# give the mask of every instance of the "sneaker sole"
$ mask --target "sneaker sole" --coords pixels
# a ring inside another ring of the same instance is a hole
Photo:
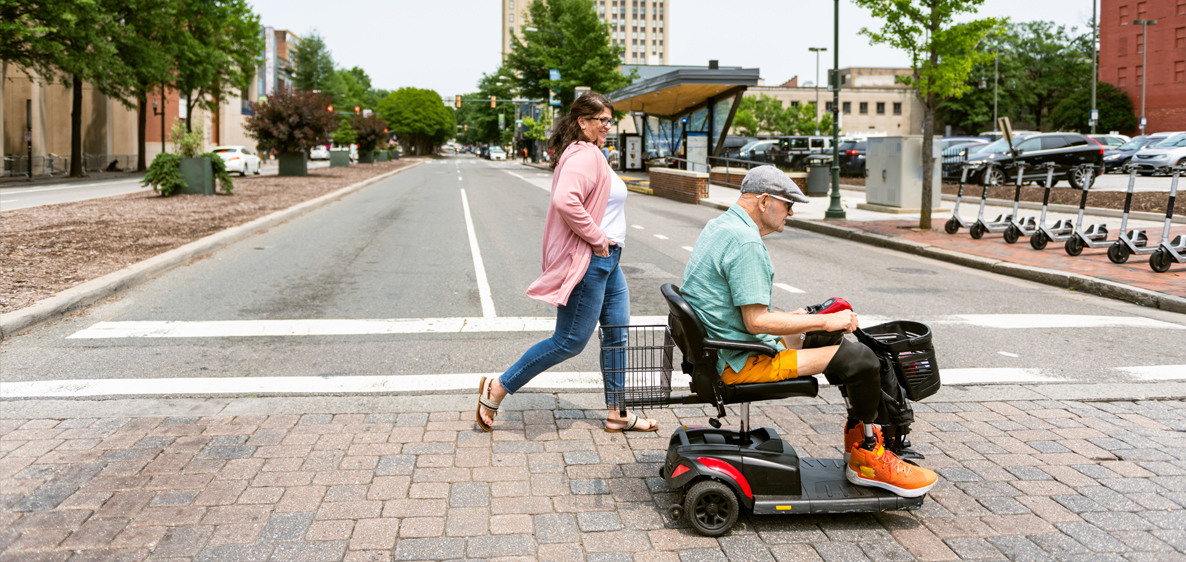
[[[900,496],[912,498],[925,495],[938,481],[924,487],[915,489],[908,489],[897,487],[887,483],[862,478],[853,470],[847,466],[845,473],[848,481],[855,485],[869,487],[876,487],[884,489]]]

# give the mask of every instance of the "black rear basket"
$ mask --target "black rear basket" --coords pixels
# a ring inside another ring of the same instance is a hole
[[[670,402],[674,343],[667,326],[655,325],[651,326],[601,326],[601,367],[605,383],[606,404],[621,408],[658,408],[667,406]]]
[[[940,376],[931,339],[931,331],[928,325],[917,322],[901,320],[861,329],[858,333],[859,338],[881,355],[889,359],[901,384],[905,388],[907,396],[911,401],[919,401],[936,393],[941,387]],[[865,337],[860,337],[862,331]]]

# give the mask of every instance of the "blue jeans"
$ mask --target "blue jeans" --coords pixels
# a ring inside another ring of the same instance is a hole
[[[622,247],[613,244],[608,257],[593,255],[584,277],[573,289],[566,304],[558,307],[555,331],[551,337],[534,345],[508,370],[500,377],[499,382],[511,395],[540,373],[582,352],[599,322],[603,325],[628,325],[630,319],[628,286],[619,265]],[[617,375],[607,378],[607,397],[620,394],[622,375],[620,369],[611,367],[608,371]],[[625,346],[626,330],[605,330],[603,345]],[[602,353],[602,374],[607,373],[606,359]],[[620,362],[611,358],[612,363]]]

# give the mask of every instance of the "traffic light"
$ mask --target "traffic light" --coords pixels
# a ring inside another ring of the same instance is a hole
[[[361,106],[355,106],[354,109],[356,114],[360,113],[361,108],[359,107]]]
[[[491,95],[493,96],[490,96],[491,102],[490,107],[492,108],[496,108],[496,96]]]
[[[465,124],[463,130],[463,131],[467,132],[468,130],[468,124]]]
[[[332,105],[328,105],[327,108],[328,112],[333,113],[334,110]]]
[[[455,98],[455,107],[459,109],[462,107],[462,96],[460,95],[456,95]]]

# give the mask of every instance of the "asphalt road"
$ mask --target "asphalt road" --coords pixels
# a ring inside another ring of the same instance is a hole
[[[18,183],[9,183],[0,187],[0,209],[5,211],[37,206],[55,204],[152,190],[140,184],[141,178],[129,179],[107,179],[90,182],[83,180],[64,180],[60,182],[45,182],[32,187]],[[278,171],[278,164],[261,166],[261,175],[275,175]],[[309,162],[309,169],[328,167],[328,162]]]
[[[459,155],[422,165],[170,272],[75,315],[0,343],[0,392],[12,397],[15,381],[62,381],[56,393],[192,395],[235,393],[231,386],[255,380],[252,394],[300,393],[306,380],[328,385],[366,380],[370,392],[473,390],[479,373],[501,373],[548,331],[554,309],[523,295],[537,273],[551,173],[510,162],[487,162]],[[889,319],[913,319],[931,324],[940,367],[948,384],[1011,382],[1129,382],[1186,377],[1182,347],[1186,317],[787,228],[766,238],[776,269],[774,307],[786,311],[841,295],[853,303],[865,326]],[[667,310],[657,288],[664,282],[679,283],[688,256],[704,224],[720,211],[632,193],[627,202],[628,236],[622,260],[630,284],[632,315],[662,319]],[[599,369],[595,340],[581,356],[553,370],[586,375]],[[119,391],[84,389],[80,382],[99,379],[111,381]],[[565,387],[561,375],[539,385]],[[38,386],[21,395],[34,396],[49,387]],[[481,270],[475,262],[472,242],[477,244]],[[185,390],[190,378],[200,387]]]

